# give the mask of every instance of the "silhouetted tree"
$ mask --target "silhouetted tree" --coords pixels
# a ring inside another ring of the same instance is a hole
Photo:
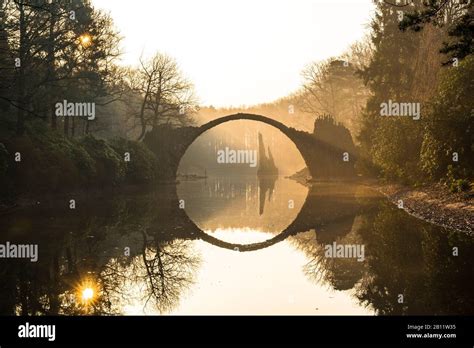
[[[135,116],[139,118],[141,127],[141,131],[138,140],[142,140],[148,128],[152,129],[163,123],[168,123],[182,125],[187,124],[190,120],[190,115],[195,111],[196,105],[193,89],[193,85],[183,77],[175,60],[167,55],[161,53],[157,53],[149,60],[140,59],[140,67],[136,70],[129,70],[129,81],[131,89],[141,96],[140,108],[135,112]]]

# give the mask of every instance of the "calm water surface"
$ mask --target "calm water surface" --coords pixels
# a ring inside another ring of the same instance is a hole
[[[457,247],[460,254],[473,255],[474,245],[472,237],[419,221],[398,209],[367,187],[346,183],[320,183],[307,187],[284,177],[259,179],[255,176],[211,177],[205,180],[184,181],[177,185],[160,186],[152,192],[121,195],[105,195],[78,198],[76,210],[69,210],[67,201],[62,205],[41,201],[33,208],[25,209],[0,217],[3,243],[38,243],[39,261],[0,259],[0,315],[80,314],[313,314],[393,315],[399,314],[473,314],[474,273],[470,258],[453,256],[452,248]],[[325,246],[334,243],[364,245],[365,257],[361,263],[354,258],[325,258]],[[401,293],[404,299],[403,303],[398,302]]]

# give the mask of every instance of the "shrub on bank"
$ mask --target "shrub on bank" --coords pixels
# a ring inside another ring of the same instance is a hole
[[[147,183],[151,182],[157,178],[158,163],[154,154],[142,143],[120,138],[112,140],[110,144],[116,153],[124,159],[129,155],[129,161],[125,161],[125,181],[132,184]]]
[[[89,135],[81,139],[80,143],[95,162],[96,175],[93,180],[99,185],[105,185],[110,184],[114,186],[119,184],[125,180],[125,171],[126,171],[124,158],[119,155],[105,140],[95,138]]]
[[[86,187],[94,187],[98,188],[119,185],[123,183],[138,184],[150,183],[157,178],[157,161],[154,155],[144,144],[124,139],[117,139],[110,142],[89,135],[81,139],[69,139],[39,124],[29,124],[25,135],[0,141],[0,178],[2,182],[2,188],[0,192],[0,200],[6,200],[24,193],[65,192]],[[125,161],[125,152],[130,152],[130,162]],[[16,162],[15,157],[17,153],[21,156],[21,160]]]
[[[44,187],[45,190],[60,191],[65,187],[72,188],[78,188],[91,183],[90,182],[97,175],[94,160],[80,144],[77,140],[66,138],[56,133],[49,130],[41,123],[37,126],[43,129],[33,128],[29,128],[27,134],[36,150],[34,158],[30,158],[31,164],[36,168],[34,172],[41,177],[40,187]],[[34,182],[34,178],[28,180],[29,183]],[[23,164],[17,167],[23,167]],[[28,155],[27,151],[24,155]]]

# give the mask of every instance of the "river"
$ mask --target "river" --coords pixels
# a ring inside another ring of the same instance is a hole
[[[394,206],[372,189],[356,183],[322,182],[308,187],[285,177],[259,179],[255,176],[238,175],[182,182],[178,185],[163,185],[142,192],[81,196],[77,200],[75,209],[70,209],[67,201],[41,201],[35,206],[0,217],[1,243],[38,244],[38,262],[27,259],[0,259],[0,315],[33,315],[54,314],[77,315],[236,314],[372,315],[474,314],[474,269],[471,262],[474,249],[474,240],[465,234],[420,221]],[[363,247],[363,258],[327,256],[327,248],[334,245]]]

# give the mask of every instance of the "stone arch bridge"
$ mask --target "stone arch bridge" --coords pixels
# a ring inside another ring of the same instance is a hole
[[[157,155],[160,164],[166,166],[167,174],[166,176],[171,179],[176,177],[179,164],[182,157],[190,145],[201,135],[205,132],[221,124],[232,121],[241,120],[248,120],[261,122],[272,126],[278,129],[293,142],[301,154],[306,164],[311,176],[316,179],[320,178],[351,177],[355,175],[354,167],[355,159],[355,155],[348,149],[339,148],[322,141],[317,138],[314,134],[292,128],[287,126],[280,122],[268,117],[260,115],[243,113],[239,113],[219,118],[211,121],[198,127],[183,127],[179,128],[159,127],[147,133],[143,142]],[[344,161],[344,152],[349,153],[348,161]]]

